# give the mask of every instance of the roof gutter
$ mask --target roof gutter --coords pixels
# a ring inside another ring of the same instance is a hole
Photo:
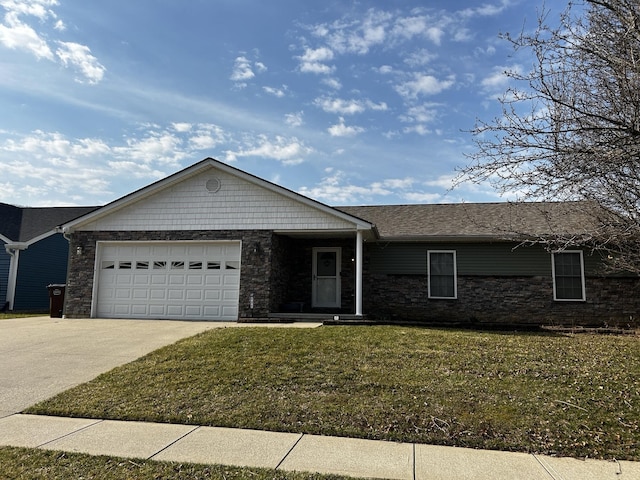
[[[385,236],[379,237],[379,241],[384,242],[399,242],[422,243],[449,242],[459,243],[472,242],[493,242],[498,243],[519,241],[517,237],[509,238],[505,236],[485,235],[408,235],[406,236]]]

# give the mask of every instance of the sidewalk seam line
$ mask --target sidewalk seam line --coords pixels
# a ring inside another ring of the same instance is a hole
[[[147,460],[149,460],[174,445],[178,442],[197,430],[201,428],[201,427],[202,426],[198,425],[193,428],[173,441],[162,448],[148,457],[147,456]]]
[[[416,473],[416,443],[414,443],[412,444],[413,464],[413,480],[417,480]]]
[[[85,430],[96,425],[105,421],[104,419],[90,419],[95,421],[90,424],[61,436],[43,443],[34,448],[40,448],[51,443]],[[72,417],[63,417],[66,418],[74,418]]]
[[[556,477],[553,472],[550,471],[550,467],[557,474],[559,475],[551,466],[547,467],[547,466],[537,455],[533,454],[532,455],[536,460],[548,474],[553,480],[563,480],[561,476],[560,477]]]
[[[299,437],[294,444],[286,453],[279,462],[276,466],[274,470],[275,470],[279,469],[282,464],[287,458],[294,449],[305,435],[304,433],[301,433]]]

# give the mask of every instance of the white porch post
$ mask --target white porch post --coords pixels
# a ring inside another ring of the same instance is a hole
[[[13,245],[5,245],[6,252],[10,255],[10,260],[6,296],[6,300],[9,304],[9,310],[13,310],[14,304],[15,294],[17,279],[18,267],[20,248]]]
[[[355,262],[356,266],[355,295],[355,316],[363,316],[363,295],[362,291],[363,287],[363,238],[362,231],[357,230],[356,235],[356,255]]]

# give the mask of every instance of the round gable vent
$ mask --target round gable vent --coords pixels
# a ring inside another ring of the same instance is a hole
[[[221,187],[221,183],[220,179],[214,177],[207,180],[205,186],[208,192],[211,193],[215,193],[219,191]]]

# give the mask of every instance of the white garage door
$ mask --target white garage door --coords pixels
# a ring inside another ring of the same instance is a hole
[[[102,318],[129,318],[184,319],[236,321],[238,316],[240,273],[240,242],[116,242],[110,243],[99,243],[96,267],[98,271],[96,288],[94,316]]]

